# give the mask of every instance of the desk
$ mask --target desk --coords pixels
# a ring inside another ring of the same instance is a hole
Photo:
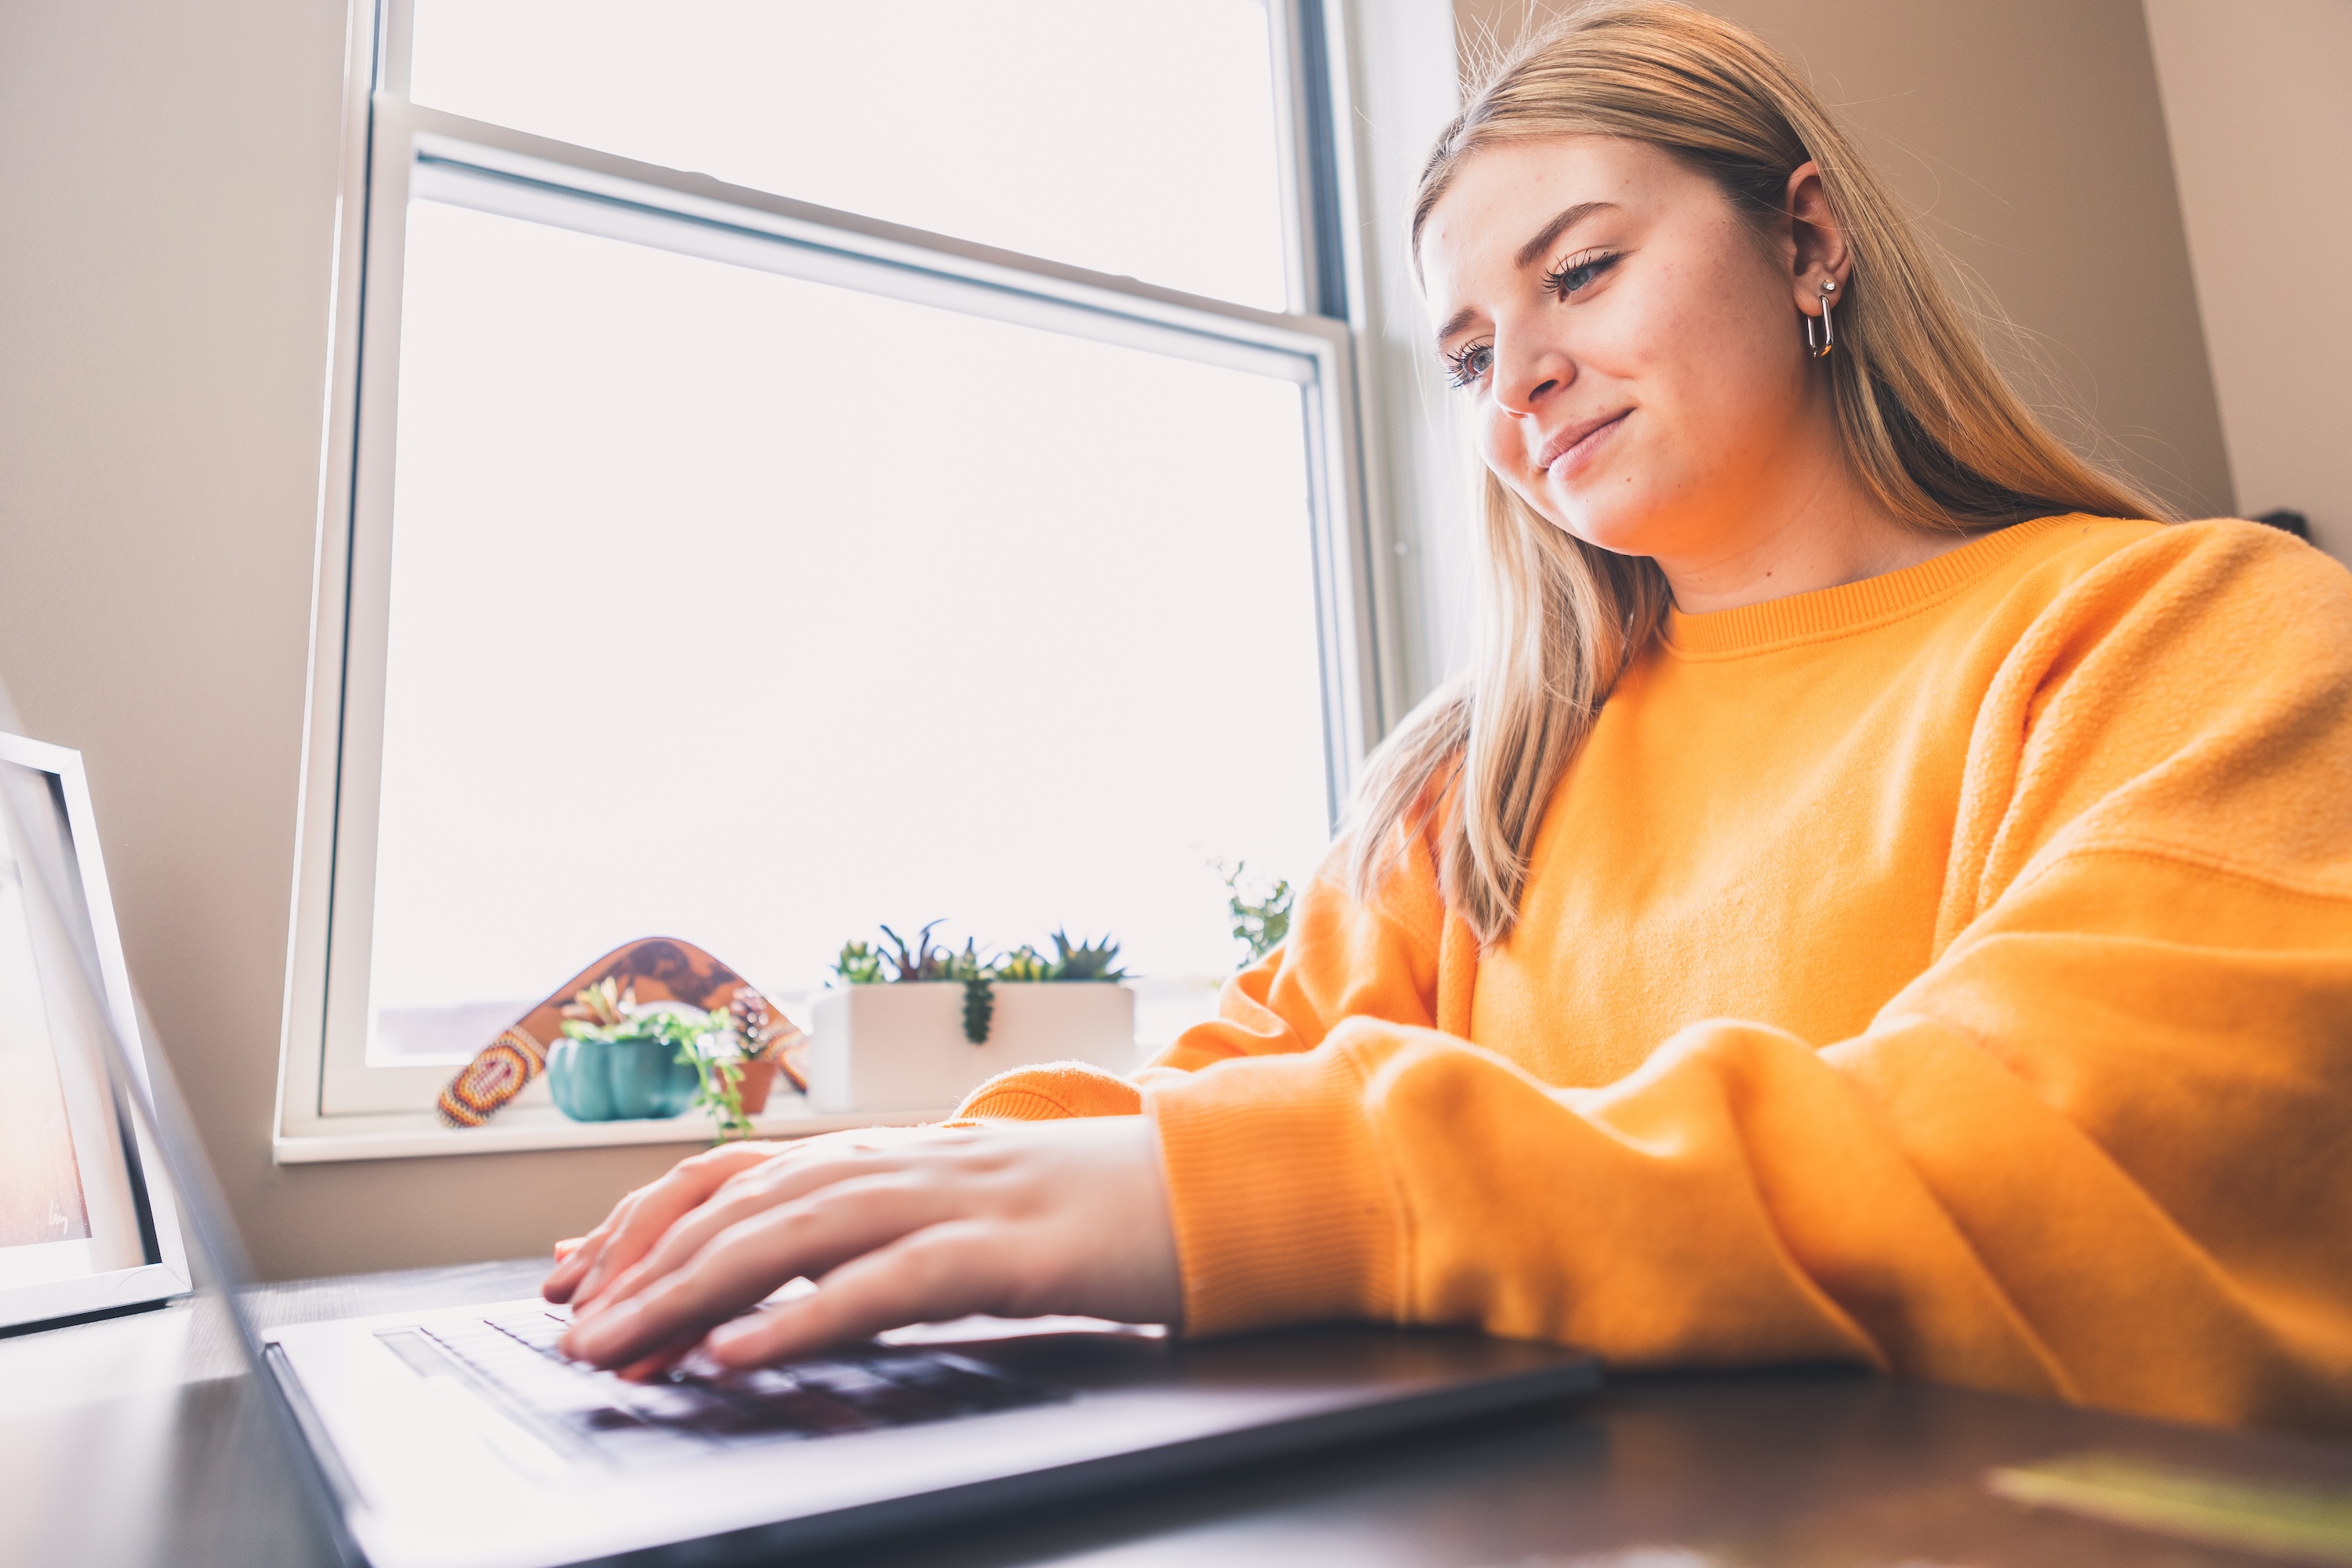
[[[2195,1429],[1834,1371],[1625,1379],[1599,1394],[1559,1407],[1096,1500],[1049,1518],[1012,1519],[819,1558],[826,1568],[950,1568],[1362,1565],[1391,1568],[2094,1568],[2113,1564],[2250,1568],[2267,1560],[2009,1503],[1983,1489],[1987,1469],[2091,1447],[2260,1478],[2332,1487],[2352,1486],[2352,1445]],[[307,1563],[317,1559],[224,1325],[186,1306],[0,1341],[0,1563],[10,1568],[214,1568]],[[274,1324],[530,1294],[543,1266],[526,1262],[290,1284],[266,1291],[259,1310]]]

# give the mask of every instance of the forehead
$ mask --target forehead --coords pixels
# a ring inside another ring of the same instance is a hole
[[[1419,239],[1419,256],[1433,304],[1442,292],[1457,292],[1476,273],[1512,268],[1515,253],[1559,213],[1584,203],[1609,203],[1634,219],[1653,218],[1684,200],[1714,194],[1706,178],[1652,144],[1617,137],[1569,136],[1510,142],[1476,152],[1458,164],[1445,192],[1431,210]]]

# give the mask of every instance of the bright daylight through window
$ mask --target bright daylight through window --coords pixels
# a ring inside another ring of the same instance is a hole
[[[1295,351],[1188,352],[1223,328],[1180,301],[1139,304],[1133,331],[1097,303],[1052,318],[709,248],[709,213],[641,224],[642,202],[547,193],[563,179],[482,176],[451,137],[548,159],[600,153],[1271,312],[1286,309],[1284,149],[1266,7],[1256,0],[925,0],[885,8],[743,0],[415,0],[405,48],[377,109],[422,126],[394,249],[373,251],[366,353],[396,355],[396,417],[362,405],[341,809],[323,1110],[398,1108],[333,1086],[463,1058],[596,953],[646,934],[679,935],[718,954],[799,1012],[845,939],[940,918],[988,946],[1109,932],[1124,943],[1147,1044],[1205,1012],[1238,958],[1217,864],[1300,880],[1328,839],[1339,741],[1326,569],[1344,514],[1318,423],[1334,361]]]
[[[900,0],[887,5],[764,0],[416,0],[410,95],[416,102],[467,117],[933,232],[1278,311],[1286,306],[1283,219],[1267,14],[1262,0]]]

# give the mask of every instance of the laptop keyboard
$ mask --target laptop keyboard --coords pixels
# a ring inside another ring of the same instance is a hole
[[[749,1372],[706,1375],[680,1369],[649,1384],[635,1384],[564,1359],[556,1346],[570,1322],[551,1313],[534,1313],[429,1324],[385,1335],[414,1333],[426,1338],[512,1405],[566,1436],[611,1455],[687,1444],[696,1447],[822,1436],[940,1420],[1049,1401],[1061,1396],[956,1353],[881,1347]]]

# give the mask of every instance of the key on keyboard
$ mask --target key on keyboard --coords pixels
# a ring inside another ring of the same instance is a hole
[[[1058,1395],[953,1353],[882,1348],[714,1377],[677,1370],[651,1384],[636,1384],[563,1359],[556,1347],[569,1322],[550,1313],[531,1313],[422,1326],[419,1331],[523,1409],[608,1453],[673,1445],[812,1437],[942,1419],[1046,1401]]]

